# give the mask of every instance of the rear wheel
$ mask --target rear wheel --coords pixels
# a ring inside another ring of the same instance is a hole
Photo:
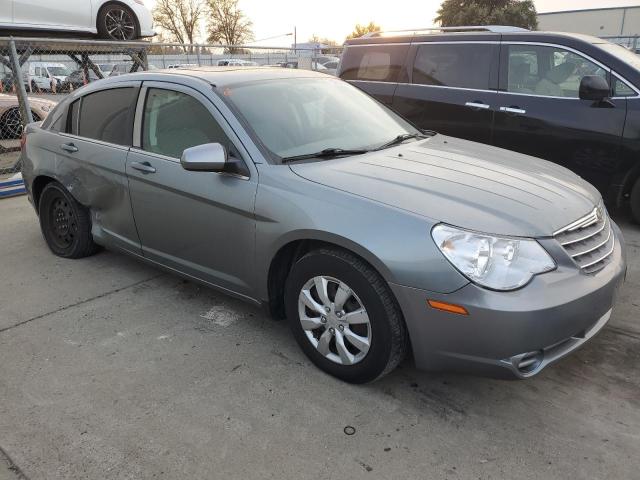
[[[123,5],[112,3],[102,8],[98,16],[97,23],[98,34],[102,38],[112,40],[124,41],[133,40],[138,37],[138,32],[135,14],[127,7]]]
[[[640,223],[640,179],[638,179],[635,184],[631,192],[630,201],[633,220],[637,223]]]
[[[363,383],[375,380],[393,370],[404,358],[408,349],[406,328],[399,308],[388,286],[381,276],[364,261],[348,252],[336,249],[320,249],[309,253],[295,263],[287,279],[285,290],[285,306],[290,327],[299,345],[312,362],[324,371],[345,381],[353,383]]]
[[[91,233],[91,221],[88,209],[76,201],[58,181],[47,184],[41,194],[39,204],[39,216],[42,233],[51,251],[58,256],[66,258],[80,258],[92,255],[98,250],[98,246],[94,243]]]

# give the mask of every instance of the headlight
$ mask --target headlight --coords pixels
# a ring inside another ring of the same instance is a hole
[[[432,230],[432,237],[438,247],[455,268],[472,281],[482,286],[497,290],[513,290],[527,284],[534,275],[553,270],[556,266],[554,261],[538,242],[532,239],[526,239],[499,237],[467,231],[445,225],[437,225]]]

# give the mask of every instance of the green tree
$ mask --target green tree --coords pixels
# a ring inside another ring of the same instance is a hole
[[[533,0],[444,0],[441,5],[434,20],[443,27],[450,27],[470,25],[506,25],[532,29],[537,29],[537,14]]]
[[[252,23],[238,7],[238,0],[207,0],[209,12],[208,37],[208,41],[214,43],[221,43],[227,45],[241,45],[253,39]],[[228,53],[237,53],[231,51]]]
[[[371,21],[368,25],[357,24],[354,29],[352,33],[347,36],[347,40],[348,39],[358,38],[368,33],[377,32],[381,30],[380,26]]]

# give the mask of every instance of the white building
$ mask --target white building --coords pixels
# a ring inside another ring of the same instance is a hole
[[[561,31],[586,34],[600,37],[605,36],[631,36],[640,35],[640,6],[604,8],[538,13],[538,30],[553,31]]]

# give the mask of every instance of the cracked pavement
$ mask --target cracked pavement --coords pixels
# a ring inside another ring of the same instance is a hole
[[[300,352],[284,323],[271,321],[260,309],[152,268],[120,254],[105,252],[84,260],[65,260],[52,256],[43,241],[36,216],[24,196],[0,201],[0,469],[0,480],[30,479],[285,478],[305,479],[362,478],[550,479],[637,478],[640,461],[640,227],[629,224],[625,216],[618,217],[627,241],[630,270],[609,325],[582,349],[528,382],[503,381],[450,374],[432,374],[416,371],[410,362],[377,383],[363,386],[346,385],[316,370]]]

